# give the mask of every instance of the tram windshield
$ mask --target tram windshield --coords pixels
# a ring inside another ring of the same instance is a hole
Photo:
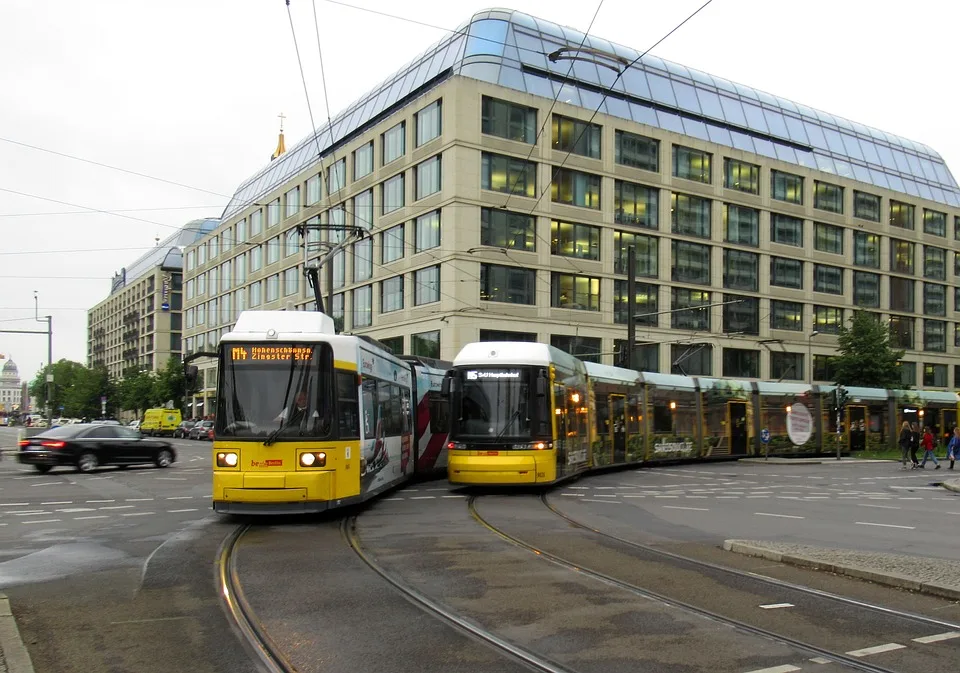
[[[222,346],[220,362],[220,381],[215,430],[216,438],[255,438],[266,443],[297,439],[322,439],[330,437],[333,425],[333,376],[332,353],[328,344],[241,344],[227,343]]]
[[[529,386],[530,370],[518,369],[471,369],[463,371],[461,413],[458,424],[460,435],[495,439],[503,437],[516,438],[529,438],[531,434],[531,421]]]

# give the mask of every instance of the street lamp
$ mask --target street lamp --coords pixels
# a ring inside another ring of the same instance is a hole
[[[819,334],[819,330],[814,330],[808,337],[808,368],[809,374],[808,383],[812,384],[813,380],[814,370],[812,355],[812,339]]]

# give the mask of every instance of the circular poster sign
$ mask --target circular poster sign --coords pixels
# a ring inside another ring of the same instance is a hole
[[[787,415],[787,431],[790,439],[795,445],[800,446],[806,443],[810,439],[812,432],[812,416],[805,406],[799,403],[793,403]]]

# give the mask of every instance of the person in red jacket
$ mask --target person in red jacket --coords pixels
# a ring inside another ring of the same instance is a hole
[[[936,457],[934,450],[934,439],[931,428],[927,426],[924,431],[921,441],[921,446],[924,450],[924,455],[921,463],[920,464],[920,468],[924,468],[928,459],[932,459],[935,465],[935,469],[940,469],[940,465]]]

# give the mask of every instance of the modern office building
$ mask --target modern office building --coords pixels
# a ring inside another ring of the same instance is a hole
[[[304,222],[357,228],[364,233],[333,258],[332,314],[344,331],[375,337],[398,351],[451,359],[467,341],[502,339],[538,340],[604,363],[617,363],[627,335],[627,258],[630,245],[636,252],[637,365],[644,370],[711,376],[829,382],[839,327],[859,308],[891,322],[895,343],[904,348],[902,383],[920,387],[960,386],[960,291],[955,288],[960,269],[960,189],[937,152],[924,145],[670,62],[524,14],[499,10],[480,13],[323,127],[272,161],[237,189],[215,231],[187,249],[185,277],[186,351],[210,350],[243,309],[312,307],[296,226]],[[208,410],[214,394],[215,374],[209,361],[204,396]],[[321,247],[351,234],[332,230],[321,234]],[[581,42],[592,51],[577,57]]]
[[[127,371],[155,371],[164,367],[170,357],[181,358],[183,249],[215,229],[219,223],[217,219],[208,218],[191,221],[134,262],[114,275],[109,296],[88,311],[88,366],[105,366],[112,378],[121,378]]]

